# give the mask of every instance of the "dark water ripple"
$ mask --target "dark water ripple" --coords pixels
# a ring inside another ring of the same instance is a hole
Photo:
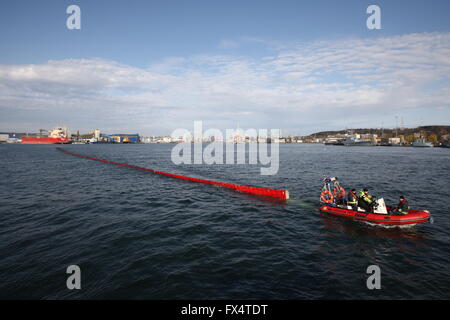
[[[77,299],[123,298],[130,299],[357,299],[450,299],[449,210],[448,186],[450,167],[450,151],[442,149],[431,149],[368,147],[351,148],[316,145],[280,145],[280,172],[274,176],[260,176],[259,167],[252,165],[192,165],[176,166],[170,160],[171,145],[73,145],[64,147],[71,151],[170,172],[240,184],[289,189],[292,199],[287,202],[273,201],[211,186],[180,181],[135,170],[89,161],[57,152],[55,146],[0,145],[0,170],[2,195],[0,202],[0,298]],[[320,214],[317,210],[322,174],[339,176],[345,185],[359,188],[367,186],[392,204],[401,193],[410,198],[412,206],[430,209],[436,223],[405,229],[375,227],[342,220]],[[366,288],[366,267],[371,264],[380,265],[382,272],[382,290],[372,292]],[[78,264],[82,271],[82,290],[72,292],[66,288],[66,266]]]

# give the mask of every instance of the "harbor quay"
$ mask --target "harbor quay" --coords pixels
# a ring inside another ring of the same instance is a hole
[[[248,135],[248,131],[238,128],[233,130],[231,135],[219,139],[213,135],[204,135],[200,138],[187,138],[186,136],[173,134],[167,135],[141,135],[137,133],[104,133],[99,129],[95,129],[86,133],[82,133],[78,130],[73,134],[66,126],[59,126],[49,130],[41,129],[37,132],[0,132],[0,143],[43,144],[101,144],[172,143],[201,142],[205,143],[216,142],[241,143],[277,143],[281,144],[294,143],[310,143],[341,146],[383,146],[442,147],[446,148],[450,147],[450,126],[422,126],[414,128],[373,129],[348,129],[337,131],[326,131],[305,135],[282,134],[272,137],[268,136]]]

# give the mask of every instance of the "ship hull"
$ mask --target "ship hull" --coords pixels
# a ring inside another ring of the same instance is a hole
[[[41,137],[22,137],[22,144],[61,144],[68,143],[68,138],[59,138]]]
[[[359,221],[367,222],[375,224],[384,225],[398,226],[405,225],[413,225],[426,222],[430,220],[430,213],[425,210],[415,210],[411,209],[407,215],[400,215],[368,213],[351,210],[327,205],[323,205],[319,210],[322,212],[343,218],[346,218]]]
[[[431,144],[418,144],[420,143],[414,144],[413,142],[412,147],[426,148],[429,147],[433,147],[433,145]]]
[[[374,146],[374,143],[370,141],[357,141],[355,142],[344,142],[343,145],[348,146]]]

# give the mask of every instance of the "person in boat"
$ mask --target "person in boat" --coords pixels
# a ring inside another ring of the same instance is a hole
[[[365,189],[360,190],[358,200],[358,207],[359,207],[365,210],[365,212],[373,212],[374,204],[373,197],[368,193],[368,189],[364,188]]]
[[[335,199],[336,206],[337,205],[345,205],[345,194],[346,196],[345,190],[344,188],[340,186],[339,182],[336,179],[335,186],[333,192]]]
[[[353,208],[351,209],[357,211],[358,198],[356,194],[356,190],[355,189],[351,189],[348,194],[347,197],[347,205],[349,205]]]
[[[398,213],[404,215],[408,214],[408,212],[410,208],[407,200],[404,196],[400,196],[399,198],[399,202],[394,210],[395,213]]]

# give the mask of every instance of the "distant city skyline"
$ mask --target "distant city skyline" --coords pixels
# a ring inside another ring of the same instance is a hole
[[[448,17],[450,2],[446,1],[243,1],[123,1],[52,0],[33,2],[20,0],[0,2],[0,12],[2,48],[0,52],[0,131],[37,132],[41,128],[50,129],[61,124],[84,133],[96,129],[111,133],[138,133],[143,136],[168,135],[177,128],[192,130],[194,120],[202,120],[206,128],[235,128],[238,122],[241,128],[278,128],[293,135],[307,135],[315,132],[351,128],[393,128],[400,125],[400,118],[406,128],[424,125],[448,125],[450,117],[450,21]],[[369,30],[366,26],[366,7],[376,3],[381,9],[381,30]],[[73,3],[81,8],[81,30],[68,30],[66,26],[66,8]]]

